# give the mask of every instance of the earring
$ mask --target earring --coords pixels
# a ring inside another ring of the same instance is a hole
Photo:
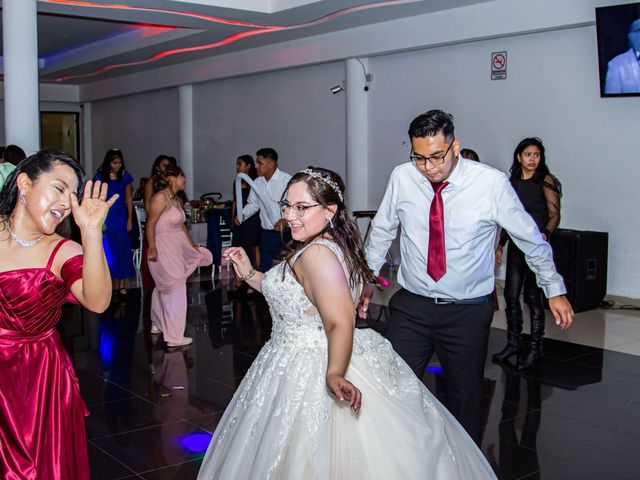
[[[24,192],[20,190],[19,197],[20,195],[20,202],[24,205],[26,204],[26,200],[25,197]]]
[[[330,228],[333,229],[334,229],[334,225],[332,219],[334,217],[330,217],[329,220]]]

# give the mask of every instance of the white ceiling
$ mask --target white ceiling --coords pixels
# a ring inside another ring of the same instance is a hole
[[[208,5],[209,6],[231,8],[241,10],[269,13],[274,13],[280,11],[302,6],[314,3],[318,3],[323,0],[201,0],[197,2],[190,0],[172,0],[177,3]]]
[[[99,0],[77,2],[63,0],[38,0],[38,35],[41,82],[52,82],[66,84],[83,84],[201,59],[320,34],[489,1],[485,0],[254,0]]]

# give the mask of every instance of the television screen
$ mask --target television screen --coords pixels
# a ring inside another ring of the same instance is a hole
[[[600,83],[601,97],[640,95],[640,3],[633,3],[608,7],[596,8],[596,25],[598,44]]]

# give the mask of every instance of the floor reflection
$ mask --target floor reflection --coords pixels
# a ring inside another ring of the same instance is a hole
[[[190,303],[186,335],[194,338],[194,343],[186,348],[167,349],[160,335],[150,335],[148,299],[139,289],[131,289],[127,298],[114,302],[104,314],[95,316],[70,305],[59,328],[77,369],[83,395],[91,413],[86,422],[93,479],[138,478],[186,479],[195,478],[205,448],[235,390],[272,330],[268,309],[261,295],[242,289],[230,289],[229,279],[213,281],[205,270],[200,277],[190,280],[188,291]],[[640,357],[548,338],[545,344],[545,359],[539,367],[519,373],[512,364],[497,365],[488,361],[485,369],[482,449],[500,479],[635,479],[640,468],[640,456],[628,454],[640,447],[640,403],[637,394],[640,388]],[[422,380],[444,404],[445,377],[435,358]],[[358,328],[374,328],[384,334],[389,316],[385,306],[372,305],[368,322],[358,322]],[[504,342],[504,330],[491,329],[489,352],[497,351]]]
[[[499,435],[499,444],[498,455],[496,455],[493,444],[487,448],[487,457],[499,478],[516,478],[534,472],[539,472],[539,464],[536,445],[537,433],[540,425],[542,404],[541,397],[541,385],[539,380],[532,378],[522,378],[515,366],[507,361],[499,365],[502,369],[505,376],[504,397],[501,408],[502,414],[498,429]],[[526,410],[521,430],[519,433],[515,422],[521,419],[517,416],[522,403]],[[540,478],[535,476],[531,478]]]

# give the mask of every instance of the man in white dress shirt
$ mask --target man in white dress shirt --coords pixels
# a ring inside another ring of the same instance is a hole
[[[630,49],[614,58],[609,63],[605,83],[605,94],[619,94],[640,93],[640,18],[631,23],[628,36]]]
[[[260,238],[260,271],[265,272],[273,266],[273,261],[280,253],[284,244],[290,239],[290,235],[286,227],[287,223],[282,218],[280,207],[278,203],[281,199],[291,176],[278,169],[278,153],[272,148],[262,148],[256,152],[256,168],[259,176],[254,180],[254,185],[248,197],[247,204],[243,209],[243,217],[248,218],[258,211],[262,228]]]
[[[367,261],[376,276],[385,262],[385,256],[400,226],[401,263],[397,280],[402,288],[389,300],[390,319],[388,337],[394,348],[420,378],[434,352],[438,354],[446,380],[447,406],[475,441],[479,442],[484,365],[493,310],[490,295],[494,287],[494,242],[498,226],[505,228],[522,251],[549,301],[550,308],[560,329],[567,329],[573,321],[573,311],[565,296],[565,286],[554,265],[550,246],[542,237],[532,218],[526,213],[505,175],[489,166],[459,157],[460,141],[454,134],[453,116],[439,110],[432,110],[415,118],[408,130],[412,147],[410,161],[395,168],[390,177],[384,197],[372,224],[366,247]],[[365,315],[372,288],[365,289],[360,315]],[[433,206],[440,201],[440,214]]]

